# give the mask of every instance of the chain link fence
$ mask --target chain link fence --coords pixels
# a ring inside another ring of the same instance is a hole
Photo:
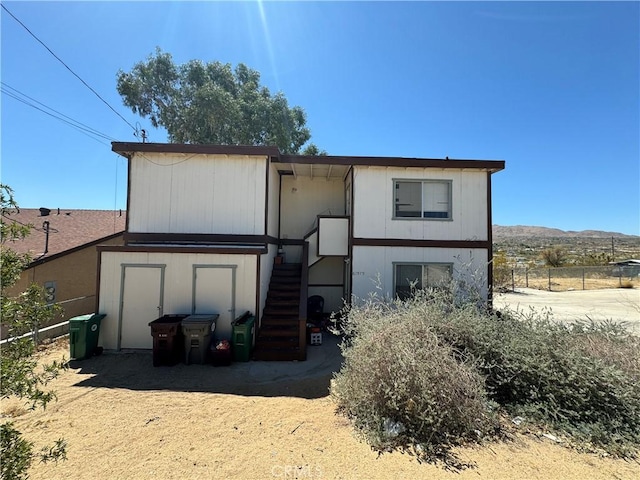
[[[615,265],[610,266],[561,267],[551,268],[547,267],[541,268],[516,268],[502,267],[494,269],[494,285],[497,289],[508,290],[514,290],[518,288],[531,288],[543,290],[554,291],[585,290],[613,288],[631,288],[640,286],[640,279],[639,272],[635,269],[630,269]]]

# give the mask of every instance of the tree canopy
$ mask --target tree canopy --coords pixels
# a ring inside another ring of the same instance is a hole
[[[286,98],[282,92],[272,94],[267,87],[260,85],[260,73],[240,63],[234,68],[228,63],[215,62],[205,63],[199,60],[192,60],[176,66],[171,55],[158,49],[143,62],[136,63],[130,72],[119,71],[117,75],[117,91],[122,96],[124,104],[137,114],[150,120],[154,127],[162,126],[167,130],[170,142],[233,145],[275,145],[284,153],[298,153],[311,136],[306,124],[306,114],[300,106],[290,107]],[[305,149],[305,154],[312,148],[319,149],[312,144]]]

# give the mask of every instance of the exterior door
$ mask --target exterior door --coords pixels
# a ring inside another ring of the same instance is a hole
[[[147,265],[123,264],[121,274],[121,292],[120,315],[118,327],[118,349],[125,348],[140,348],[149,349],[153,347],[153,341],[148,323],[163,315],[163,290],[165,265]]]
[[[231,323],[235,318],[235,297],[236,265],[193,265],[193,297],[192,314],[220,314],[216,324],[216,336],[231,339]]]

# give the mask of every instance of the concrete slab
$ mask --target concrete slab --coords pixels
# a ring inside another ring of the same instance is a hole
[[[582,290],[559,292],[555,292],[526,288],[520,288],[513,292],[496,295],[494,299],[494,307],[499,310],[507,308],[513,311],[527,312],[532,308],[539,312],[549,308],[554,319],[569,322],[582,321],[590,319],[596,321],[610,320],[627,324],[628,328],[636,334],[640,334],[640,290],[634,289],[620,289]]]
[[[70,366],[75,369],[79,379],[77,385],[94,388],[120,388],[136,390],[164,390],[217,393],[257,396],[295,396],[305,398],[320,398],[328,395],[331,377],[341,368],[343,358],[339,348],[340,338],[323,331],[323,344],[318,346],[307,346],[307,361],[267,362],[263,361],[235,362],[228,366],[215,367],[209,364],[180,364],[169,367],[152,367],[152,350],[125,350],[118,352],[106,351],[100,356],[80,361],[71,361]]]

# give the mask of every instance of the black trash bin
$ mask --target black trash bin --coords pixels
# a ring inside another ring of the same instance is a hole
[[[322,321],[323,317],[324,305],[324,298],[319,295],[313,295],[308,298],[307,305],[307,318],[314,323],[318,323]]]
[[[153,340],[153,366],[171,366],[180,362],[182,358],[184,345],[181,324],[182,320],[189,315],[183,314],[172,314],[170,315],[165,315],[149,323]]]

